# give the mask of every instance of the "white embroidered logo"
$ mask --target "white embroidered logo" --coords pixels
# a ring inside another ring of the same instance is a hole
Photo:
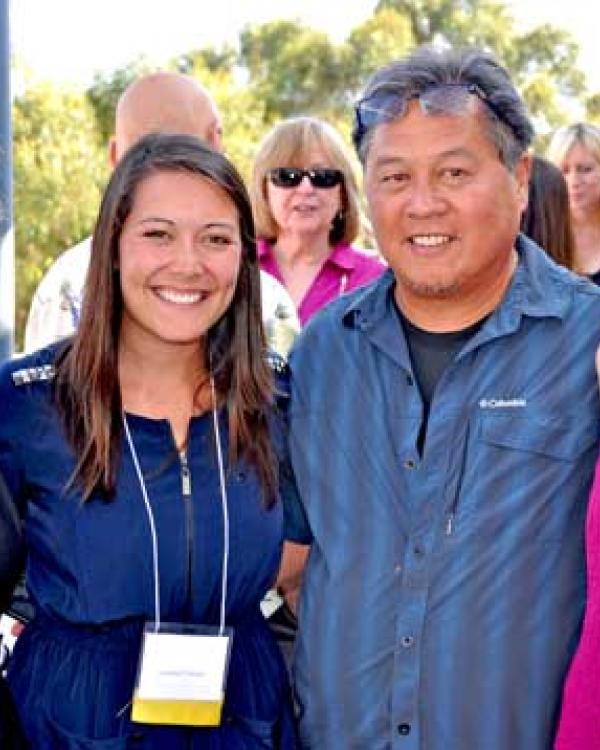
[[[501,399],[503,398],[493,399],[484,399],[479,400],[479,407],[482,409],[501,409],[524,408],[527,404],[527,400],[523,398]]]

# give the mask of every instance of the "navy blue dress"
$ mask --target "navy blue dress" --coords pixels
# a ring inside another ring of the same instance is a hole
[[[64,490],[76,464],[51,398],[50,371],[42,369],[55,357],[55,347],[5,365],[0,371],[0,469],[24,516],[28,554],[27,586],[37,613],[17,642],[7,680],[32,747],[41,750],[155,750],[295,748],[287,670],[258,606],[277,573],[283,536],[282,503],[267,511],[262,502],[254,469],[241,463],[227,471],[227,486],[230,523],[230,549],[226,619],[234,633],[222,725],[217,728],[156,727],[130,723],[130,705],[140,651],[140,635],[144,622],[153,619],[154,608],[151,537],[144,502],[127,445],[123,440],[116,495],[109,503],[96,496],[84,504],[76,489]],[[162,621],[219,624],[223,523],[211,414],[192,419],[187,455],[191,478],[191,498],[184,497],[182,466],[168,422],[131,415],[128,419],[154,515],[158,539]],[[227,456],[227,418],[219,414],[224,452]]]

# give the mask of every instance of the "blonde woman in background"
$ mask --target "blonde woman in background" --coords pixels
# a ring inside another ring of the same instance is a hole
[[[311,117],[296,117],[281,122],[272,129],[260,144],[254,164],[251,185],[251,196],[255,218],[261,268],[283,283],[295,303],[302,325],[323,306],[343,293],[379,277],[385,267],[378,258],[351,247],[360,230],[359,200],[356,179],[342,139],[328,123]]]
[[[557,130],[551,140],[548,151],[548,158],[561,169],[567,182],[572,225],[575,241],[574,268],[578,273],[588,276],[595,284],[600,284],[600,129],[592,124],[584,123],[576,123]]]

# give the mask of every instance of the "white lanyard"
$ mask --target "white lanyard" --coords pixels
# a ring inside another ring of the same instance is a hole
[[[219,474],[221,502],[223,518],[223,552],[219,635],[223,634],[225,627],[226,602],[230,536],[229,531],[229,524],[228,505],[220,433],[216,404],[216,398],[214,381],[211,375],[210,382],[212,399],[213,429]],[[155,632],[159,632],[160,628],[161,613],[160,600],[158,542],[154,516],[149,500],[147,490],[126,416],[123,411],[122,417],[125,433],[143,497],[150,528],[152,543],[154,589],[155,610],[154,625]]]

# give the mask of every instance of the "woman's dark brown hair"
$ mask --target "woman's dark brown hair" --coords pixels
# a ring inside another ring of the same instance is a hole
[[[562,172],[553,164],[547,160],[538,156],[533,156],[529,186],[528,206],[522,217],[521,230],[543,248],[554,261],[572,270],[574,263],[574,241],[571,224],[569,202],[567,186]]]
[[[267,413],[273,390],[271,373],[265,358],[266,346],[261,319],[260,282],[251,205],[244,183],[233,165],[223,156],[191,136],[173,135],[152,135],[144,138],[129,150],[113,172],[103,197],[94,234],[80,325],[74,338],[58,359],[55,383],[55,397],[67,434],[77,456],[74,478],[82,487],[84,500],[97,490],[108,499],[114,493],[122,433],[122,407],[118,374],[118,345],[123,306],[117,263],[120,238],[124,223],[132,208],[136,190],[141,182],[157,172],[184,172],[206,179],[221,189],[236,206],[243,245],[240,270],[233,300],[224,315],[207,333],[204,357],[210,362],[218,399],[227,407],[229,423],[229,460],[245,459],[254,465],[270,502],[276,493],[276,465],[270,439]]]

